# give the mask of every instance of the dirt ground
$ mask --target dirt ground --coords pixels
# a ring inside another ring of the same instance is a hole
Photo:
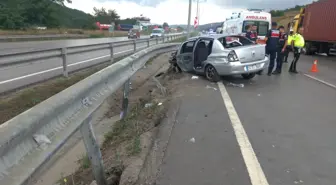
[[[167,75],[166,73],[169,67],[168,59],[171,53],[167,53],[159,56],[147,63],[145,67],[136,73],[131,80],[131,91],[129,95],[129,112],[127,117],[123,120],[116,121],[115,117],[120,114],[122,101],[122,88],[112,95],[106,102],[107,106],[98,112],[102,115],[94,125],[94,129],[102,123],[108,126],[108,133],[106,128],[100,133],[96,133],[99,138],[99,134],[105,139],[102,143],[102,152],[106,174],[109,184],[132,184],[136,182],[147,155],[152,147],[152,142],[155,137],[160,120],[166,116],[166,111],[169,106],[172,95],[174,91],[174,84],[177,84],[182,74]],[[81,156],[85,156],[80,159],[72,157],[72,161],[76,161],[77,165],[69,166],[70,161],[69,157],[65,160],[57,159],[57,169],[50,168],[54,174],[48,174],[48,171],[32,184],[40,185],[58,181],[58,184],[75,185],[82,185],[91,184],[93,178],[89,159],[85,155],[83,150]],[[69,168],[78,169],[74,172],[70,172]],[[67,168],[67,172],[64,174],[65,168]],[[152,79],[157,75],[156,80]],[[79,154],[80,151],[73,151]],[[78,155],[69,155],[71,156],[79,156]]]

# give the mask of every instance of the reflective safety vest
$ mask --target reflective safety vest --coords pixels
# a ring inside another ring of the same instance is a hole
[[[287,45],[291,45],[291,43],[293,39],[293,35],[288,35],[287,41]]]
[[[304,47],[305,43],[305,41],[302,35],[300,34],[296,34],[293,38],[294,43],[294,47],[299,47],[300,48]]]

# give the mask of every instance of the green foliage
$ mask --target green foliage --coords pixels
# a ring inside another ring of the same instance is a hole
[[[21,30],[37,27],[58,28],[90,29],[96,29],[95,21],[104,24],[109,24],[114,21],[117,24],[136,24],[137,20],[147,21],[151,19],[144,17],[137,17],[120,20],[120,17],[115,10],[102,8],[93,8],[94,12],[94,16],[78,10],[69,8],[63,5],[66,2],[71,4],[72,0],[0,0],[0,29]]]
[[[168,27],[169,27],[168,23],[166,22],[163,23],[163,28]]]
[[[274,17],[279,17],[284,16],[286,12],[293,11],[298,11],[302,8],[306,6],[305,5],[299,6],[301,5],[296,5],[296,6],[292,8],[288,8],[284,10],[271,10],[270,12],[273,18]]]
[[[120,18],[120,17],[115,10],[107,10],[104,8],[99,9],[95,7],[93,8],[94,12],[94,16],[96,21],[101,23],[104,24],[109,24],[113,22],[114,22]]]
[[[71,0],[1,0],[0,5],[0,29],[24,29],[33,27],[38,26],[45,26],[49,28],[67,27],[68,28],[94,28],[94,18],[90,15],[78,10],[71,9],[64,6],[64,2],[71,3]]]

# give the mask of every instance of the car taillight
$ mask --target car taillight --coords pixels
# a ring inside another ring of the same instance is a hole
[[[230,53],[228,55],[228,61],[230,62],[234,62],[239,61],[238,57],[235,52],[236,51],[230,51]]]

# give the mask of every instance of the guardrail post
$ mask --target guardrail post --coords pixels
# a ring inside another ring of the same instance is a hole
[[[107,185],[107,182],[105,178],[105,174],[103,166],[102,155],[93,130],[92,125],[92,115],[90,115],[84,122],[81,126],[80,129],[84,143],[87,153],[87,155],[91,163],[93,174],[98,185]]]
[[[158,44],[158,37],[156,37],[156,44]]]
[[[113,43],[111,43],[109,44],[110,52],[110,58],[112,64],[114,60],[114,52]]]
[[[63,68],[63,75],[64,77],[68,77],[67,62],[67,48],[62,48],[61,51],[62,58]]]
[[[136,52],[136,40],[132,41],[134,42],[134,52]]]
[[[164,44],[165,40],[165,37],[166,36],[162,37],[163,41]]]
[[[121,116],[120,114],[121,119],[124,119],[126,117],[128,110],[128,97],[130,89],[130,79],[128,79],[124,84],[123,90],[123,94],[122,109]]]
[[[147,42],[147,47],[150,47],[150,39],[148,39]]]

